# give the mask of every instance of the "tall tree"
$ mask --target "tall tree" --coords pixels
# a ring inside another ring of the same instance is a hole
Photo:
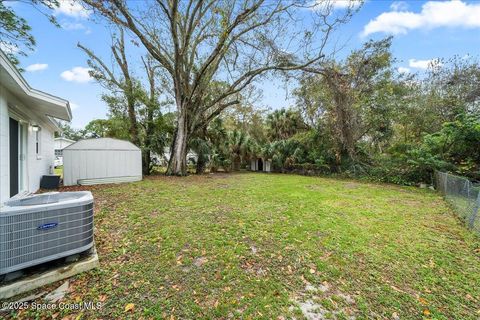
[[[167,173],[175,175],[185,175],[187,147],[190,136],[200,128],[204,127],[227,107],[238,103],[237,95],[259,77],[271,71],[291,71],[304,69],[322,60],[325,54],[324,50],[330,35],[337,25],[346,21],[352,14],[351,8],[340,14],[332,15],[333,6],[331,1],[322,1],[320,5],[312,4],[311,0],[284,0],[276,1],[254,0],[185,0],[161,0],[137,3],[120,0],[99,1],[95,0],[82,0],[87,6],[114,23],[130,30],[164,69],[169,79],[177,110],[177,119],[176,130],[173,142],[171,159]],[[214,99],[205,100],[205,96],[210,94],[212,81],[221,81],[228,84],[215,92]],[[310,30],[306,30],[303,22],[306,18],[312,21]]]
[[[108,137],[125,140],[129,140],[128,129],[128,120],[124,117],[110,114],[109,119],[95,119],[89,122],[81,132],[84,138],[95,138]]]
[[[455,121],[458,116],[470,113],[477,114],[480,112],[480,63],[472,57],[466,58],[456,56],[448,60],[437,60],[433,62],[428,70],[428,75],[422,82],[425,92],[428,97],[428,101],[426,101],[439,117],[437,122],[441,125],[444,122],[450,122]]]
[[[142,149],[142,170],[145,175],[150,174],[152,167],[152,152],[163,153],[163,146],[165,142],[165,135],[157,130],[162,126],[162,115],[160,111],[160,91],[157,82],[159,66],[150,56],[141,58],[146,78],[147,84],[145,88],[132,72],[132,63],[127,55],[126,49],[125,34],[123,28],[119,28],[118,34],[113,34],[111,49],[113,60],[113,66],[111,67],[91,50],[80,44],[77,45],[88,55],[88,64],[91,69],[90,74],[110,92],[102,96],[109,106],[112,118],[119,120],[125,116],[128,124],[128,130],[131,141]]]
[[[234,130],[229,132],[228,139],[228,145],[232,163],[232,170],[239,170],[241,166],[242,162],[244,162],[245,158],[249,156],[251,152],[253,147],[252,142],[247,134],[243,131],[238,130]]]
[[[109,66],[99,57],[93,51],[80,44],[76,45],[83,50],[88,55],[88,66],[92,69],[90,72],[91,76],[108,89],[112,91],[120,91],[125,99],[127,112],[130,124],[129,129],[131,141],[139,147],[140,143],[135,107],[139,100],[140,90],[140,85],[136,79],[132,76],[127,57],[125,45],[125,38],[123,28],[118,28],[119,34],[112,34],[112,40],[111,51],[114,58],[115,64],[121,70],[120,74],[116,73],[114,68]]]
[[[161,118],[159,98],[159,91],[156,82],[157,76],[156,72],[159,66],[155,64],[152,58],[149,56],[146,58],[142,57],[142,60],[147,77],[148,85],[148,90],[144,95],[143,102],[145,106],[144,116],[145,118],[143,122],[140,122],[145,133],[143,147],[143,172],[146,174],[150,174],[152,167],[152,152],[157,151],[155,145],[161,145],[163,150],[163,145],[164,141],[159,141],[160,139],[158,135],[156,135],[156,124],[155,119]]]
[[[266,132],[264,115],[268,113],[268,109],[257,107],[247,101],[241,103],[227,109],[222,116],[225,126],[229,130],[239,130],[243,131],[249,135],[251,139],[252,139],[258,143],[262,143],[266,141]]]
[[[61,121],[58,122],[60,128],[60,132],[55,132],[55,137],[65,137],[65,138],[77,141],[83,138],[83,134],[82,130],[77,130],[79,129],[72,128],[69,122]]]
[[[272,141],[277,140],[284,140],[289,138],[298,132],[306,129],[307,128],[299,112],[289,109],[279,109],[281,110],[276,110],[269,114],[268,115],[266,120],[267,128],[267,133],[269,137]]]
[[[14,7],[9,5],[10,3],[21,2],[34,8],[49,19],[54,25],[59,26],[54,16],[47,11],[59,6],[59,0],[29,0],[31,1],[2,0],[0,3],[0,48],[5,52],[13,64],[18,65],[19,61],[17,55],[27,56],[27,51],[32,51],[36,45],[36,41],[31,32],[31,26],[25,19],[21,17],[14,11]]]
[[[336,143],[336,153],[337,165],[342,164],[342,159],[346,158],[355,162],[357,157],[356,143],[362,139],[376,139],[373,134],[383,130],[385,133],[389,130],[391,123],[388,112],[391,77],[391,67],[392,59],[390,51],[391,37],[377,41],[369,41],[360,49],[352,52],[345,61],[331,61],[322,65],[318,71],[319,74],[301,83],[308,87],[295,91],[300,97],[299,101],[309,103],[309,99],[302,98],[302,94],[308,94],[312,92],[319,92],[315,96],[320,102],[306,106],[310,113],[316,113],[326,118],[326,123],[330,128]]]

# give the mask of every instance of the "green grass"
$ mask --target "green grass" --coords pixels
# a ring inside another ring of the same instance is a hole
[[[303,318],[299,306],[308,301],[327,318],[346,319],[351,316],[361,319],[399,317],[403,319],[478,319],[480,312],[480,240],[463,227],[441,198],[430,190],[304,176],[244,173],[181,177],[153,177],[137,183],[92,188],[96,201],[96,242],[102,268],[75,277],[65,302],[86,301],[104,301],[104,307],[96,311],[62,311],[60,317],[70,314],[84,318],[142,318],[207,319],[222,318],[262,319]],[[16,315],[27,318],[35,316],[35,312],[28,310]],[[131,302],[135,306],[132,311],[124,312],[125,306]],[[47,316],[59,311],[41,311],[37,315]]]

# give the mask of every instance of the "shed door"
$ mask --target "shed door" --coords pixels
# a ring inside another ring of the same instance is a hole
[[[263,171],[263,161],[260,157],[258,160],[258,164],[257,169],[259,171]]]
[[[9,120],[9,145],[10,167],[10,198],[19,193],[19,138],[18,121],[11,118]]]

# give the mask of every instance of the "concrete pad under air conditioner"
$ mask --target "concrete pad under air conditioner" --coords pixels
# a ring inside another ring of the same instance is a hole
[[[9,298],[41,287],[53,283],[93,269],[99,266],[99,259],[96,250],[93,250],[92,254],[91,254],[76,262],[50,269],[41,273],[32,274],[25,278],[22,278],[17,281],[0,286],[0,300]]]

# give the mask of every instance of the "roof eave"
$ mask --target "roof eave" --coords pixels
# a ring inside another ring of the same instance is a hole
[[[15,82],[20,88],[24,94],[31,98],[41,100],[46,103],[59,107],[66,109],[66,117],[62,116],[60,117],[57,115],[46,115],[56,118],[67,121],[72,121],[72,114],[70,106],[69,101],[33,88],[30,86],[17,69],[9,60],[5,54],[0,48],[0,65]]]

